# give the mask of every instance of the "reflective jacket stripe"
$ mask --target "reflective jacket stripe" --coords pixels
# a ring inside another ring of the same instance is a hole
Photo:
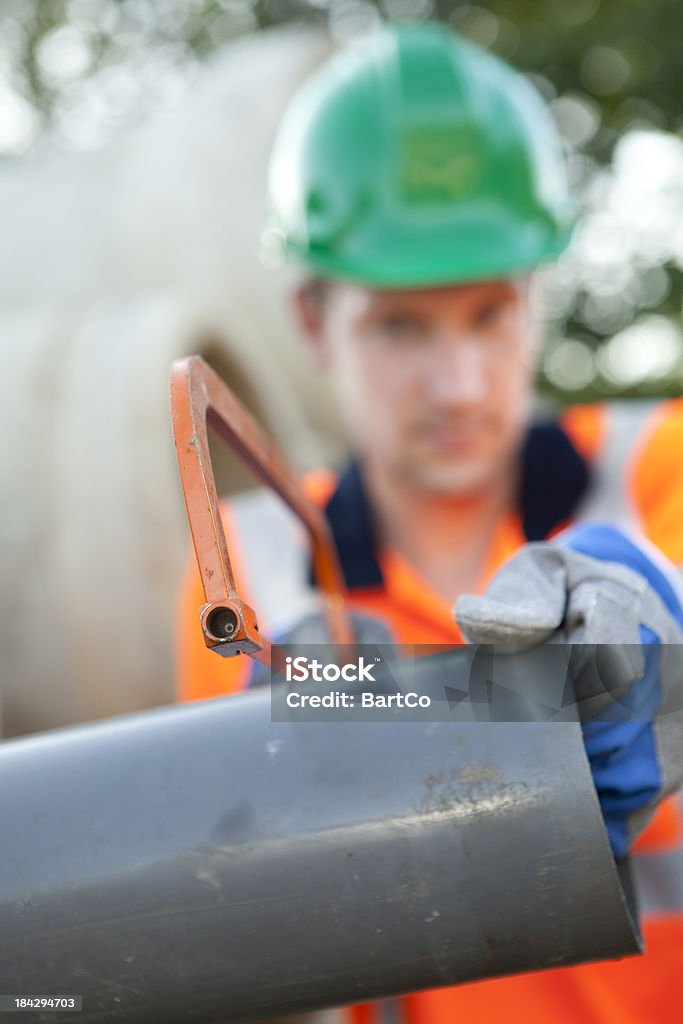
[[[405,1017],[400,999],[386,999],[374,1005],[376,1009],[375,1020],[375,1024],[403,1024]]]
[[[605,520],[621,526],[639,528],[641,524],[633,502],[627,488],[627,477],[629,465],[646,422],[653,413],[659,402],[648,401],[618,402],[610,405],[607,411],[606,435],[600,449],[592,463],[593,481],[588,494],[577,510],[576,520]]]
[[[645,915],[671,915],[683,912],[683,847],[672,851],[660,853],[640,854],[632,858],[632,868],[635,879],[640,911]]]

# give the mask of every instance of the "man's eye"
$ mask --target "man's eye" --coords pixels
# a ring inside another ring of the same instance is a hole
[[[504,304],[500,302],[490,302],[480,307],[476,312],[474,318],[474,325],[477,327],[487,327],[493,325],[502,315],[504,311]]]
[[[425,332],[424,324],[420,321],[414,318],[402,316],[388,316],[381,319],[379,326],[381,332],[389,337],[399,340],[405,339],[406,340],[421,337]]]

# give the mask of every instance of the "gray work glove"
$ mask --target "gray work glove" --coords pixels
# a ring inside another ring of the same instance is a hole
[[[662,796],[682,786],[683,775],[683,610],[674,568],[648,544],[608,524],[586,524],[566,534],[560,543],[535,543],[525,546],[499,570],[483,596],[462,596],[455,605],[455,616],[469,642],[512,646],[516,650],[544,642],[572,644],[569,671],[575,692],[588,756],[614,852],[621,857]]]

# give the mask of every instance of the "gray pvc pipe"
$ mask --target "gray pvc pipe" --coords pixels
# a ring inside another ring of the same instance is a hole
[[[577,725],[570,723],[272,723],[267,690],[241,696],[169,709],[9,742],[0,747],[0,993],[83,995],[82,1021],[123,1021],[149,1024],[254,1020],[502,974],[628,954],[639,947],[610,852]],[[64,1020],[62,1013],[7,1014],[4,1020]]]

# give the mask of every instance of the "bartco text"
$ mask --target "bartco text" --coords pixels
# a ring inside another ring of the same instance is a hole
[[[350,692],[337,690],[324,694],[309,694],[291,690],[285,699],[289,708],[301,708],[429,708],[432,700],[426,695],[413,692],[377,693],[373,691]],[[304,656],[294,657],[287,656],[285,667],[285,676],[288,683],[297,683],[309,681],[322,682],[336,682],[342,680],[350,683],[375,682],[374,671],[377,663],[361,657],[355,662],[339,665],[332,663],[324,663]]]
[[[379,708],[383,709],[394,708],[430,708],[432,699],[426,695],[421,695],[413,692],[403,693],[382,694],[368,691],[357,693],[349,693],[342,691],[332,691],[324,695],[302,693],[295,690],[287,694],[286,701],[288,707],[296,709],[303,708]]]

